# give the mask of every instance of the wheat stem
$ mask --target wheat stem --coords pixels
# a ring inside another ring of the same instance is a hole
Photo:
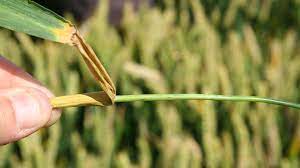
[[[253,102],[270,104],[284,106],[297,109],[300,109],[300,104],[279,100],[274,99],[257,97],[253,96],[228,96],[220,95],[198,94],[143,94],[141,95],[120,95],[116,96],[115,101],[117,103],[125,102],[144,101],[160,101],[183,100],[204,100],[223,101],[246,102]],[[94,93],[81,94],[66,96],[57,97],[52,99],[51,102],[54,108],[60,108],[91,105],[101,106],[105,106],[105,103],[101,97],[102,92],[92,92]]]

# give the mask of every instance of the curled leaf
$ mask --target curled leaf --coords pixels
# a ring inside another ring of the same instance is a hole
[[[95,96],[93,93],[94,98],[95,97],[100,101],[98,105],[109,105],[113,104],[116,94],[115,88],[113,83],[110,77],[93,50],[84,40],[80,35],[75,26],[70,22],[66,20],[62,17],[32,1],[26,0],[0,0],[0,26],[14,31],[23,32],[28,34],[34,36],[53,41],[67,44],[75,46],[79,51],[93,76],[103,90],[105,92],[99,92],[99,94]],[[64,99],[56,99],[55,103],[63,103]],[[74,99],[79,96],[74,95]],[[79,101],[84,100],[79,98]],[[86,96],[90,96],[88,93]]]

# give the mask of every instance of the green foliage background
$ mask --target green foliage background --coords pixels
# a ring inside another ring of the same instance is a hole
[[[102,0],[98,12],[90,22],[82,28],[88,41],[100,56],[116,84],[119,94],[166,93],[204,93],[233,95],[253,95],[277,98],[300,103],[300,0],[266,0],[262,1],[252,0],[209,0],[205,1],[187,0],[159,0],[159,7],[151,8],[143,8],[139,13],[134,13],[130,5],[126,6],[125,15],[120,31],[110,27],[107,20],[108,0]],[[197,101],[176,102],[141,102],[121,104],[107,108],[93,107],[65,109],[60,121],[48,129],[44,129],[21,141],[0,148],[0,167],[95,167],[197,167],[201,166],[214,167],[270,167],[274,166],[291,167],[299,167],[300,133],[299,111],[282,107],[261,104]],[[0,53],[32,74],[49,88],[57,95],[63,95],[99,90],[77,52],[70,47],[46,41],[34,41],[26,35],[1,29],[0,34]]]

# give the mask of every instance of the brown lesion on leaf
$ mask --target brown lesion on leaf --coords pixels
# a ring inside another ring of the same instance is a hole
[[[86,104],[86,102],[79,102],[85,100],[91,101],[90,99],[86,99],[90,96],[93,100],[101,101],[96,105],[101,105],[105,106],[114,104],[114,102],[116,95],[116,90],[114,85],[109,75],[93,50],[85,41],[81,36],[75,26],[71,24],[67,24],[66,28],[53,30],[55,34],[58,38],[59,42],[68,44],[74,46],[78,49],[94,78],[103,90],[103,92],[98,92],[98,95],[94,93],[91,97],[91,95],[85,94],[84,96],[80,95],[67,96],[62,99],[59,97],[52,100],[53,107],[56,108],[65,107],[67,103],[69,105],[74,104],[72,105]],[[73,102],[76,101],[78,102]]]
[[[57,41],[63,43],[72,45],[73,44],[72,41],[73,37],[77,32],[77,30],[75,26],[71,24],[65,24],[65,26],[63,28],[53,29],[53,34],[54,32],[56,39],[57,37]]]
[[[96,92],[81,94],[72,95],[56,97],[50,100],[53,107],[54,108],[76,107],[85,106],[107,106],[112,105],[112,104],[111,100],[107,98],[107,94],[103,91],[99,91],[101,92]]]
[[[84,40],[81,36],[78,31],[77,31],[72,38],[72,43],[79,51],[93,76],[106,94],[108,99],[110,100],[110,104],[113,104],[116,94],[116,90],[114,85],[109,75],[99,59],[93,50]]]

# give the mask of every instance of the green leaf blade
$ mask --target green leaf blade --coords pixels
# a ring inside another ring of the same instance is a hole
[[[14,31],[23,32],[27,34],[45,39],[63,43],[71,43],[72,36],[76,31],[75,27],[69,22],[63,18],[51,11],[41,6],[34,2],[26,0],[0,0],[0,26]]]

